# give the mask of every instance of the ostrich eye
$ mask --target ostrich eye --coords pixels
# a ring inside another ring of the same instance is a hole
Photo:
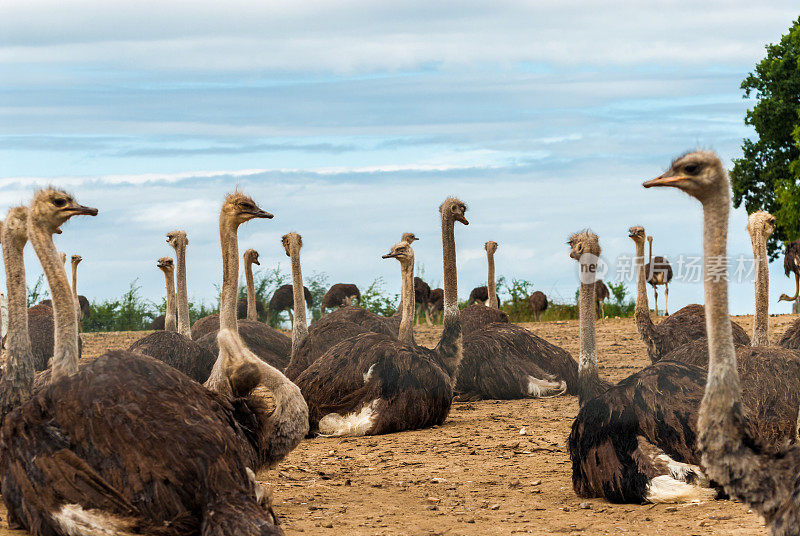
[[[583,247],[583,246],[584,245],[580,244],[579,243],[577,247],[578,251],[582,251]]]
[[[684,166],[684,171],[689,174],[695,174],[699,171],[700,167],[698,164],[688,164]]]
[[[66,206],[67,202],[64,198],[58,198],[52,201],[55,207],[61,208],[65,206]]]

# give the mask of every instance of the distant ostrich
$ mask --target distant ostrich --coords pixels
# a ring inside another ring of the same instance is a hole
[[[608,299],[610,294],[608,288],[602,280],[599,279],[595,281],[595,294],[599,307],[599,318],[605,319],[604,304],[606,299]]]
[[[177,312],[175,330],[169,329],[158,331],[136,341],[129,347],[128,351],[140,353],[161,361],[182,372],[194,380],[201,383],[206,380],[216,359],[214,354],[206,348],[179,332],[180,326],[184,326],[184,331],[188,331],[189,319],[188,296],[185,267],[180,266],[185,262],[185,251],[189,242],[184,231],[176,230],[167,234],[168,242],[175,250],[177,262],[177,295],[171,292],[172,259],[166,258],[159,259],[159,268],[164,271],[167,288],[167,315],[171,316],[173,306]],[[165,320],[165,327],[168,319],[171,325],[172,319],[167,316]],[[187,303],[181,303],[185,298]]]
[[[784,267],[786,277],[789,277],[790,273],[794,273],[796,282],[796,291],[793,297],[783,294],[779,297],[779,301],[788,301],[793,302],[793,313],[799,313],[798,306],[800,298],[800,239],[788,244],[786,250],[784,257]]]
[[[637,294],[634,318],[640,338],[646,343],[649,358],[654,363],[662,359],[664,355],[688,342],[704,338],[706,334],[706,324],[704,316],[700,313],[704,310],[702,305],[694,304],[687,306],[665,318],[658,324],[654,324],[651,318],[647,298],[645,266],[645,270],[637,270]],[[640,268],[644,258],[644,243],[646,235],[643,227],[639,226],[629,228],[629,237],[634,241],[636,249],[636,265]],[[749,345],[750,341],[749,337],[741,327],[731,320],[731,327],[738,344]]]
[[[215,382],[204,387],[160,362],[134,353],[113,351],[77,367],[77,324],[66,274],[58,265],[51,232],[75,214],[97,214],[77,204],[63,192],[48,190],[37,193],[30,211],[31,240],[47,274],[56,313],[59,346],[50,384],[33,393],[33,398],[6,416],[0,434],[0,474],[9,522],[37,534],[197,534],[200,526],[206,534],[282,535],[267,499],[252,473],[278,462],[301,440],[307,428],[307,410],[297,388],[246,350],[235,334],[235,280],[227,284],[226,300],[232,321],[225,321]],[[172,520],[165,533],[165,520]]]
[[[469,295],[468,301],[468,305],[471,305],[477,303],[485,305],[489,300],[488,293],[488,287],[485,285],[473,288]]]
[[[655,314],[658,318],[657,296],[658,297],[657,287],[664,284],[665,290],[665,316],[669,316],[668,309],[668,286],[673,276],[673,272],[671,266],[665,257],[660,256],[652,257],[652,246],[653,236],[647,236],[649,251],[648,258],[649,260],[645,267],[647,278],[647,283],[653,287],[655,300]]]
[[[243,255],[244,266],[246,282],[246,290],[247,288],[245,303],[246,308],[245,313],[245,319],[252,321],[257,321],[260,314],[264,313],[264,306],[257,298],[255,294],[254,275],[252,265],[260,265],[258,252],[251,248],[245,251]],[[237,308],[237,319],[242,317],[238,310],[241,306],[241,301],[240,299]],[[258,305],[261,306],[259,310]]]
[[[162,329],[169,331],[177,331],[177,323],[175,297],[174,262],[172,258],[168,257],[163,257],[158,260],[157,266],[163,272],[165,277],[166,293],[165,315],[163,315],[163,325]]]
[[[419,277],[414,277],[414,283],[415,315],[415,323],[419,314],[420,313],[424,313],[427,325],[431,325],[430,314],[428,308],[428,303],[430,299],[431,287]]]
[[[444,299],[443,289],[439,288],[435,288],[437,289],[432,289],[430,293],[428,306],[429,314],[438,322],[440,317],[443,312],[443,297]]]
[[[77,266],[82,261],[82,257],[79,255],[71,255],[72,281],[72,286],[73,294],[77,302],[77,305],[80,313],[79,318],[79,327],[82,327],[82,321],[89,317],[91,313],[91,306],[87,298],[82,295],[78,295],[77,288]]]
[[[528,298],[528,304],[529,308],[534,315],[534,320],[538,322],[542,313],[547,310],[549,304],[546,295],[540,291],[534,291]]]
[[[291,284],[285,284],[275,290],[269,303],[268,310],[272,313],[278,313],[286,310],[289,316],[290,323],[294,323],[293,314],[293,293]],[[313,298],[309,289],[304,286],[303,288],[305,304],[309,309],[313,307]]]
[[[499,301],[496,294],[495,273],[494,255],[497,249],[498,245],[495,241],[487,241],[485,244],[485,249],[487,253],[488,275],[487,287],[487,298],[479,303],[473,303],[461,311],[462,330],[465,335],[486,325],[496,322],[508,323],[509,321],[507,314],[499,309]],[[483,304],[484,300],[489,306]]]
[[[468,223],[464,215],[466,207],[459,199],[449,198],[440,206],[443,243],[445,309],[444,328],[439,344],[432,350],[415,345],[413,341],[413,289],[414,255],[410,242],[397,243],[385,257],[400,260],[402,276],[402,317],[398,339],[374,333],[364,333],[342,341],[319,358],[295,380],[309,405],[310,431],[328,436],[348,436],[373,435],[426,427],[441,424],[449,413],[452,401],[452,382],[461,357],[461,334],[458,308],[454,229],[455,222]]]
[[[320,307],[323,317],[328,309],[339,308],[352,305],[354,301],[360,302],[360,292],[356,284],[336,283],[326,292],[322,298]]]
[[[708,379],[698,418],[698,439],[703,461],[709,476],[733,497],[742,501],[763,516],[773,535],[797,534],[800,524],[799,483],[796,477],[800,468],[800,446],[780,447],[773,450],[763,448],[746,425],[748,418],[746,379],[737,368],[738,354],[735,350],[729,322],[727,278],[707,278],[703,281],[709,332],[714,336],[709,338],[709,364]],[[714,259],[727,258],[727,225],[730,208],[730,187],[725,169],[715,153],[699,151],[677,159],[665,174],[648,182],[644,186],[668,186],[678,188],[701,201],[704,215],[704,256],[706,274],[714,268]],[[797,391],[797,379],[789,374],[787,369],[795,363],[788,357],[777,378],[762,378],[761,389]],[[748,350],[756,358],[764,360],[780,351],[793,356],[797,355],[780,348],[753,347]]]

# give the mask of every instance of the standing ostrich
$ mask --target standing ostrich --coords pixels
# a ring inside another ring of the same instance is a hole
[[[543,292],[539,291],[534,291],[528,298],[528,304],[529,308],[534,315],[534,320],[538,322],[541,315],[548,307],[548,301],[546,296]]]
[[[432,289],[430,293],[428,307],[429,313],[438,323],[440,314],[443,312],[443,302],[444,296],[443,289],[439,288],[435,288],[437,289]]]
[[[487,253],[488,274],[487,281],[487,298],[479,303],[473,303],[460,312],[461,316],[462,329],[465,335],[486,325],[497,322],[509,323],[508,315],[499,309],[499,301],[496,294],[495,273],[494,254],[497,250],[498,244],[492,240],[485,243],[485,249]],[[489,307],[483,304],[484,301],[489,303]]]
[[[800,445],[771,450],[764,449],[747,425],[746,379],[737,368],[737,356],[728,316],[728,278],[706,277],[704,287],[709,334],[709,362],[708,379],[698,418],[699,442],[703,462],[710,477],[730,495],[744,502],[763,516],[773,535],[797,535],[800,525],[800,484],[796,476],[800,470]],[[646,183],[646,187],[665,186],[678,188],[701,201],[704,215],[704,259],[706,274],[714,269],[714,260],[727,257],[727,225],[730,208],[729,182],[724,168],[718,157],[712,152],[698,151],[676,159],[666,173]],[[775,352],[775,348],[750,348],[751,353],[761,358]],[[788,389],[797,390],[796,384]],[[792,365],[790,359],[785,366]],[[772,385],[765,381],[761,385]]]
[[[640,338],[645,342],[650,360],[654,363],[658,361],[671,351],[689,342],[704,338],[706,334],[706,323],[702,314],[703,306],[696,304],[689,305],[665,318],[658,324],[654,324],[651,318],[647,298],[645,266],[645,270],[637,269],[637,294],[634,318]],[[629,237],[634,241],[636,249],[636,266],[640,268],[644,258],[644,243],[646,235],[643,227],[639,226],[629,228]],[[745,331],[737,324],[731,320],[733,332],[738,344],[749,345],[750,340]]]
[[[791,297],[786,294],[781,294],[778,301],[786,301],[795,302],[793,305],[793,313],[799,313],[797,302],[800,297],[800,239],[787,244],[784,261],[785,276],[789,277],[790,273],[794,273],[796,282],[796,293]]]
[[[427,325],[431,325],[430,314],[428,308],[428,303],[430,299],[431,287],[419,277],[414,277],[413,285],[414,289],[415,311],[415,323],[417,322],[417,318],[420,313],[424,313]]]
[[[113,351],[77,367],[77,319],[65,271],[59,265],[51,234],[70,217],[79,214],[96,214],[96,210],[78,205],[66,193],[50,189],[35,194],[28,220],[31,241],[43,265],[53,297],[58,343],[51,382],[6,416],[0,431],[0,474],[9,522],[37,534],[138,534],[187,536],[200,533],[258,536],[283,534],[252,473],[278,461],[301,440],[306,429],[306,409],[298,390],[277,371],[269,368],[244,349],[235,332],[235,281],[230,282],[234,326],[222,332],[218,371],[225,371],[217,383],[204,387],[160,362],[135,353]],[[235,213],[235,225],[264,213],[258,209]],[[271,412],[267,390],[272,392],[276,408]]]
[[[605,300],[609,298],[609,291],[606,285],[602,280],[599,279],[595,281],[595,296],[599,306],[599,319],[605,319],[604,306]]]
[[[289,316],[290,323],[294,323],[293,314],[293,292],[291,284],[285,284],[275,290],[271,298],[268,307],[269,314],[275,313],[276,314],[286,310]],[[313,307],[313,298],[310,291],[307,287],[303,287],[305,305],[309,308]]]
[[[167,288],[167,315],[173,314],[172,307],[177,311],[176,330],[167,329],[155,332],[134,342],[128,349],[129,352],[135,352],[143,354],[163,362],[182,372],[194,380],[201,383],[207,379],[215,360],[215,355],[202,345],[181,333],[181,326],[184,332],[190,332],[188,328],[189,322],[188,294],[185,281],[186,269],[180,265],[185,263],[185,250],[189,242],[184,231],[173,231],[167,234],[168,242],[175,250],[177,262],[177,297],[173,296],[174,305],[170,299],[171,289],[172,259],[166,258],[159,259],[159,267],[164,271]],[[167,324],[169,317],[165,315],[165,328]],[[160,267],[164,260],[165,268]]]
[[[466,205],[458,199],[448,197],[440,207],[442,227],[445,305],[444,328],[439,344],[433,350],[418,346],[413,341],[413,290],[414,252],[409,242],[399,242],[383,258],[395,258],[400,261],[402,277],[402,316],[398,339],[375,333],[364,333],[342,341],[319,358],[296,379],[309,407],[310,430],[322,435],[337,436],[372,435],[426,427],[443,423],[449,413],[452,400],[452,382],[462,354],[460,322],[458,310],[454,226],[456,221],[466,225]]]
[[[665,288],[665,316],[669,316],[668,309],[668,286],[673,276],[673,272],[671,266],[665,257],[660,256],[652,257],[652,246],[653,236],[647,236],[649,252],[649,261],[645,267],[647,275],[647,283],[651,285],[654,291],[655,311],[656,318],[658,315],[657,298],[658,296],[657,287],[662,284]]]
[[[328,309],[346,307],[352,305],[354,301],[360,302],[360,292],[358,288],[355,284],[337,283],[330,287],[328,291],[323,295],[320,306],[323,317]]]
[[[91,313],[91,306],[87,298],[82,295],[78,295],[77,288],[77,266],[82,261],[82,257],[79,255],[72,255],[71,258],[72,280],[72,289],[74,297],[76,301],[79,312],[79,328],[82,327],[82,321],[86,319]]]

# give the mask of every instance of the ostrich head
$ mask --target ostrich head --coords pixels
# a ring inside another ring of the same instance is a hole
[[[399,242],[391,247],[390,252],[382,256],[383,259],[394,258],[400,261],[401,265],[405,266],[414,261],[414,251],[410,244],[405,242]]]
[[[71,256],[71,264],[75,265],[79,264],[82,260],[82,256],[76,254]]]
[[[419,240],[415,235],[416,234],[408,232],[403,234],[401,238],[401,242],[405,242],[411,245],[414,241]]]
[[[166,273],[174,269],[174,262],[172,258],[168,257],[163,257],[158,259],[157,263],[157,267],[161,270]]]
[[[66,253],[64,252],[59,252],[59,254],[62,264],[65,264],[66,262]],[[60,229],[59,232],[60,234]]]
[[[245,251],[243,255],[243,260],[247,263],[255,264],[260,266],[259,259],[259,255],[257,251],[251,248]]]
[[[295,232],[290,232],[282,237],[282,244],[284,248],[285,252],[287,256],[291,256],[292,249],[296,249],[298,252],[302,247],[302,236]]]
[[[641,226],[634,226],[629,228],[629,236],[635,243],[639,244],[643,244],[646,238],[650,239],[652,237],[646,237],[645,229]]]
[[[465,213],[467,209],[466,204],[454,197],[449,197],[444,201],[440,207],[440,212],[442,216],[459,222],[467,226],[469,223],[465,216]]]
[[[688,194],[703,202],[711,198],[721,191],[727,192],[728,188],[727,181],[727,175],[718,156],[712,151],[694,151],[679,157],[674,160],[668,170],[657,178],[647,181],[642,185],[646,188],[664,186],[679,188]]]
[[[35,193],[29,209],[29,217],[43,227],[51,234],[61,234],[60,226],[72,217],[78,215],[85,215],[96,216],[99,211],[95,208],[87,207],[77,203],[72,196],[64,191],[52,188],[45,188]]]
[[[175,230],[170,232],[166,234],[167,239],[167,243],[176,250],[180,247],[184,247],[188,246],[188,239],[185,231],[181,230]]]
[[[749,215],[746,228],[751,237],[761,237],[765,239],[769,237],[775,230],[775,217],[765,211],[757,211]]]
[[[237,227],[246,222],[256,218],[261,218],[272,219],[273,215],[259,208],[252,198],[240,192],[234,192],[226,196],[221,212],[221,219]]]
[[[594,255],[595,257],[599,257],[601,253],[601,249],[597,235],[587,230],[572,234],[567,243],[571,248],[570,257],[576,260],[580,261],[581,257],[586,254]]]
[[[493,241],[487,241],[484,246],[486,251],[490,254],[494,254],[496,251],[498,246],[497,242]]]

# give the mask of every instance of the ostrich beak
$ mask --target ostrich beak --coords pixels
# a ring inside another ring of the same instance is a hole
[[[467,219],[462,215],[456,215],[455,218],[455,220],[465,225],[469,225],[469,223]]]
[[[669,176],[664,174],[651,180],[647,181],[643,183],[643,187],[648,188],[662,186],[673,186],[678,187],[681,182],[689,179],[688,177],[681,175],[673,176]]]
[[[397,257],[397,253],[389,253],[382,256],[383,259],[395,258]]]
[[[68,208],[67,211],[70,215],[83,215],[96,216],[99,212],[97,208],[88,207],[79,204],[75,204],[75,205]]]

